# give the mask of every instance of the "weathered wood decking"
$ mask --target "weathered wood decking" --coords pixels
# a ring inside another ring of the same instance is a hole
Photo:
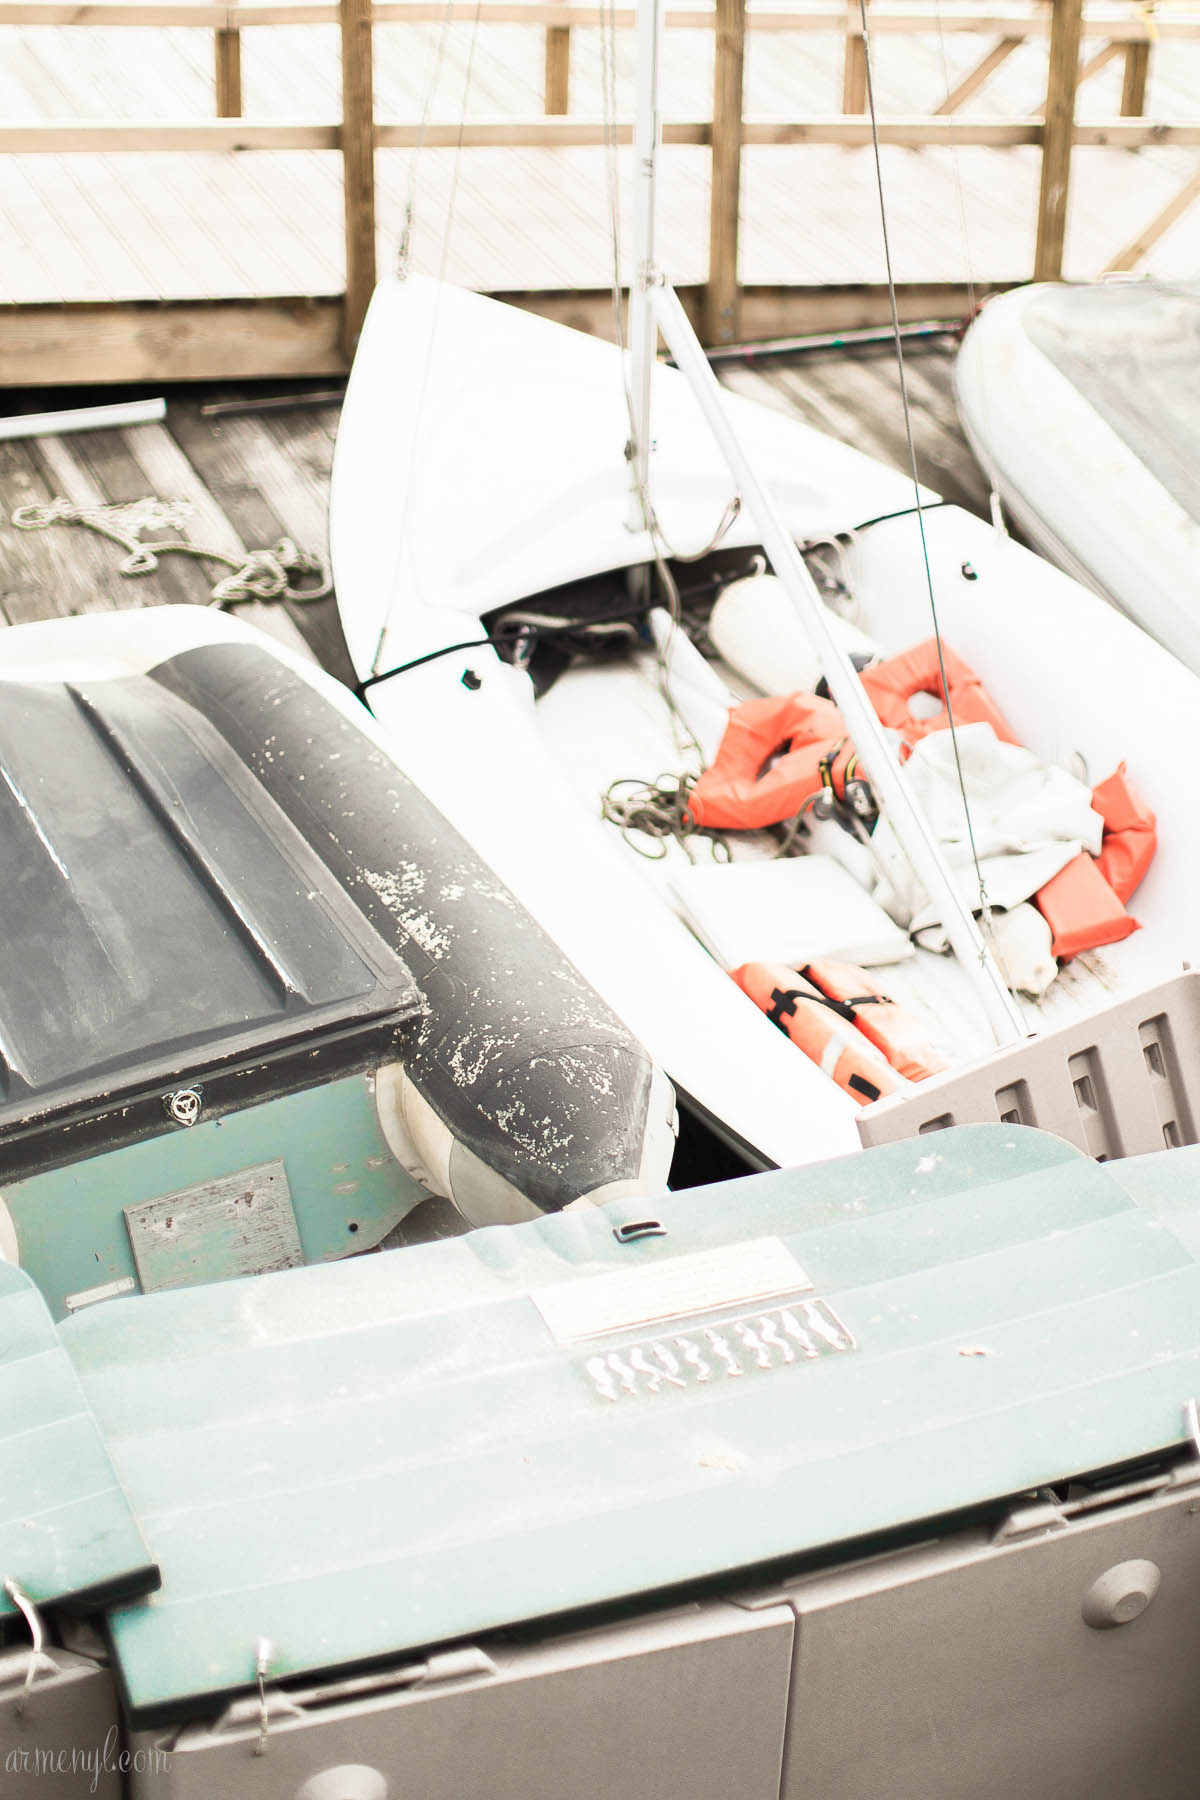
[[[0,263],[0,302],[81,301],[339,294],[344,283],[340,169],[335,151],[159,152],[0,155],[0,222],[8,247]],[[380,266],[394,256],[409,199],[415,200],[414,262],[425,270],[482,290],[605,288],[612,275],[606,157],[599,149],[378,150]],[[0,103],[8,126],[23,120],[209,120],[212,116],[212,33],[197,29],[0,26]],[[901,282],[1017,282],[1031,275],[1039,159],[1036,150],[883,149],[895,276]],[[872,153],[823,145],[770,146],[745,152],[741,278],[749,285],[813,286],[881,281],[884,273]],[[375,98],[378,119],[499,121],[537,117],[542,108],[545,33],[536,26],[377,24]],[[1089,279],[1168,200],[1197,163],[1194,150],[1166,148],[1132,152],[1090,147],[1076,153],[1066,274]],[[243,32],[244,115],[254,120],[326,120],[339,116],[339,62],[336,26],[250,28]],[[783,120],[838,112],[844,44],[835,33],[748,34],[745,115]],[[949,31],[939,38],[883,36],[872,47],[879,113],[904,118],[932,112],[986,48],[988,39]],[[678,145],[664,153],[661,259],[679,286],[704,280],[707,254],[709,151]],[[705,118],[712,103],[712,32],[671,30],[664,79],[664,118]],[[1045,101],[1045,44],[1026,43],[966,103],[970,117],[1033,117]],[[1172,41],[1151,62],[1147,117],[1192,117],[1200,87],[1200,42]],[[571,44],[571,112],[583,119],[602,117],[602,34],[577,26]],[[1200,259],[1200,207],[1168,232],[1145,266],[1167,276],[1193,270]],[[1112,118],[1120,110],[1121,68],[1115,60],[1080,88],[1079,118]],[[632,118],[633,33],[616,35],[617,113]]]
[[[128,503],[149,497],[190,507],[182,533],[192,542],[234,557],[290,536],[301,551],[320,556],[327,549],[328,487],[339,408],[337,400],[307,397],[283,410],[255,410],[262,393],[242,392],[249,409],[212,415],[205,405],[239,401],[230,390],[171,398],[164,422],[0,442],[0,616],[9,624],[108,609],[181,602],[207,605],[214,582],[229,573],[228,565],[187,555],[165,554],[154,572],[130,578],[119,573],[122,550],[77,524],[55,523],[35,532],[15,529],[10,520],[15,509],[61,497],[76,505]],[[895,357],[884,347],[723,366],[722,378],[739,391],[798,412],[810,423],[903,470],[909,468]],[[957,426],[951,387],[953,343],[939,339],[906,348],[904,360],[919,476],[949,499],[987,514],[987,488]],[[319,662],[342,680],[353,681],[338,622],[334,597],[260,606],[250,616],[306,645]],[[147,533],[148,541],[177,534]]]
[[[343,368],[335,307],[345,282],[341,157],[332,150],[129,150],[0,153],[0,382],[181,379],[254,372],[237,361],[249,306],[271,352],[264,366],[306,374]],[[379,267],[392,265],[413,205],[412,264],[482,291],[550,294],[605,289],[613,278],[609,170],[620,176],[621,275],[629,277],[631,151],[514,147],[377,150]],[[860,322],[846,293],[878,288],[887,275],[872,150],[821,143],[759,144],[742,153],[740,278],[749,290],[812,301],[805,311],[776,311],[766,330],[810,329],[840,293],[839,325]],[[1041,154],[1033,147],[915,149],[885,143],[881,161],[893,277],[902,285],[964,294],[1030,278]],[[0,24],[0,106],[9,135],[25,121],[213,120],[213,31],[204,29]],[[535,120],[543,108],[546,32],[535,24],[376,24],[375,115],[379,121]],[[1130,151],[1090,143],[1074,153],[1065,273],[1076,280],[1097,276],[1180,193],[1197,168],[1197,150],[1167,143]],[[340,116],[338,27],[297,25],[242,30],[243,110],[248,121],[316,122]],[[744,106],[747,121],[834,116],[840,108],[845,42],[840,32],[748,33]],[[880,35],[871,46],[877,105],[885,119],[932,114],[978,61],[989,40],[950,29],[933,36]],[[702,144],[674,144],[662,155],[660,262],[685,290],[707,279],[711,154]],[[1046,98],[1045,42],[1022,43],[963,105],[962,118],[1034,119]],[[667,120],[711,117],[714,46],[710,29],[669,32],[662,109]],[[1200,83],[1200,39],[1171,39],[1151,58],[1146,118],[1194,118]],[[603,34],[579,25],[571,33],[571,117],[597,120],[603,115]],[[1138,266],[1168,279],[1200,265],[1200,205],[1183,212]],[[1079,88],[1078,119],[1111,120],[1121,108],[1121,62],[1114,58]],[[616,34],[615,112],[632,117],[633,33]],[[169,306],[218,301],[224,309],[208,320],[195,308],[176,326]],[[57,373],[29,373],[51,365],[56,331],[73,346]],[[124,308],[119,366],[110,306]]]

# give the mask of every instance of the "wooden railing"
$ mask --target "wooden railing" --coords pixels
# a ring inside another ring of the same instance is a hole
[[[601,122],[569,116],[571,33],[578,28],[633,27],[635,10],[541,0],[252,0],[230,6],[191,0],[0,0],[0,25],[187,26],[213,31],[215,118],[188,123],[74,122],[0,123],[0,152],[305,148],[339,151],[343,159],[346,259],[342,348],[352,352],[375,280],[375,148],[591,146],[632,140],[630,124],[608,133]],[[1041,147],[1042,177],[1033,276],[1042,280],[1061,277],[1072,150],[1080,145],[1200,147],[1200,119],[1150,122],[1143,116],[1151,45],[1158,39],[1200,38],[1200,12],[1152,18],[1145,10],[1120,18],[1083,16],[1082,0],[1050,0],[1020,12],[871,11],[871,36],[973,33],[996,41],[927,117],[868,119],[865,115],[865,54],[858,0],[837,8],[746,8],[746,0],[714,0],[713,7],[669,9],[667,27],[715,31],[713,118],[666,123],[665,142],[709,146],[712,156],[709,271],[703,327],[709,342],[730,341],[739,330],[738,229],[741,154],[744,146],[809,144],[934,146]],[[545,115],[538,120],[419,124],[375,119],[373,96],[372,25],[449,21],[536,26],[545,32]],[[342,50],[342,118],[328,123],[247,121],[242,115],[241,32],[250,27],[338,23]],[[841,116],[769,121],[744,117],[743,66],[746,32],[839,33],[845,44]],[[1049,43],[1045,115],[1031,118],[991,119],[957,113],[1017,47],[1031,38]],[[1117,57],[1125,61],[1120,117],[1085,124],[1076,118],[1077,88]],[[1198,174],[1107,265],[1113,270],[1132,268],[1200,192]]]

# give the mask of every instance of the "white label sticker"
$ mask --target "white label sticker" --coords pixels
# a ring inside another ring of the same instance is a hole
[[[620,1271],[553,1284],[530,1295],[557,1340],[567,1342],[786,1293],[811,1289],[813,1284],[790,1251],[776,1238],[765,1238],[685,1255],[632,1271]]]

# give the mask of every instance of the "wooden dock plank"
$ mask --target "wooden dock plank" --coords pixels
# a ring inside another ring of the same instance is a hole
[[[79,507],[114,506],[148,498],[185,505],[179,524],[141,532],[145,544],[181,539],[241,563],[247,546],[170,431],[163,425],[149,424],[0,443],[0,492],[3,496],[0,543],[5,572],[0,607],[8,623],[103,610],[165,604],[211,604],[213,584],[233,572],[227,561],[188,554],[165,552],[151,571],[131,577],[120,572],[125,550],[84,526],[59,520],[33,532],[16,529],[10,519],[15,508],[32,503],[45,504],[59,496]],[[342,643],[335,619],[326,618],[306,634],[283,605],[249,601],[230,608],[304,657],[315,657],[310,635],[325,644],[332,661]],[[302,524],[283,523],[264,510],[264,532],[250,537],[250,547],[270,548],[284,534],[296,536]],[[324,434],[324,465],[328,468],[330,439]],[[323,555],[324,543],[301,545]]]
[[[87,474],[104,504],[112,506],[125,505],[150,498],[171,499],[174,495],[157,493],[148,483],[146,474],[132,453],[123,430],[106,429],[80,433],[60,441]],[[207,604],[212,586],[202,567],[189,556],[163,554],[154,573],[153,601],[157,603]],[[122,587],[128,581],[129,604],[148,604],[152,591],[138,592],[149,579],[147,575],[120,578]],[[165,527],[142,532],[139,537],[152,549],[157,541],[167,542],[186,535],[185,530]],[[119,548],[97,539],[104,563],[110,570],[117,567],[122,555]]]
[[[173,435],[163,424],[147,424],[127,428],[123,435],[132,456],[143,475],[146,490],[160,497],[184,502],[189,513],[180,533],[189,543],[215,551],[220,557],[245,560],[248,549],[270,548],[276,539],[253,540],[247,545]],[[307,636],[298,628],[285,604],[250,600],[230,607],[240,618],[264,630],[298,654],[314,655]],[[202,578],[208,591],[199,597],[204,604],[212,601],[212,586],[237,570],[215,559],[188,560],[191,569],[204,572]],[[324,544],[299,546],[323,557]]]
[[[41,569],[41,584],[50,588],[54,596],[53,612],[64,616],[117,609],[126,603],[121,591],[127,584],[118,571],[120,554],[85,528],[59,521],[25,533],[14,533],[27,539],[27,553]],[[78,508],[104,504],[105,497],[68,438],[49,436],[29,441],[27,448],[32,466],[38,471],[48,501],[60,498]]]
[[[206,419],[197,400],[173,402],[168,410],[171,434],[220,511],[246,546],[268,548],[286,534],[308,555],[326,556],[328,545],[328,478],[332,460],[332,437],[324,422],[325,415],[338,409],[318,408],[287,414],[275,429],[260,417]],[[320,663],[348,684],[354,679],[337,618],[335,600],[330,599],[286,604],[278,608]]]
[[[16,624],[69,615],[74,609],[71,604],[72,578],[63,579],[61,570],[56,566],[44,534],[22,531],[11,524],[12,513],[26,505],[45,505],[54,498],[55,489],[44,465],[23,441],[0,441],[0,491],[4,498],[0,521],[0,601],[6,623]]]

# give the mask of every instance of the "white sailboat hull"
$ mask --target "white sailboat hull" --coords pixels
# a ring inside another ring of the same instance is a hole
[[[626,776],[652,781],[685,759],[676,723],[662,703],[656,652],[568,671],[536,705],[529,679],[482,642],[481,614],[559,584],[650,560],[647,534],[630,530],[620,356],[615,348],[490,302],[423,283],[380,287],[345,403],[334,473],[331,543],[344,630],[361,680],[432,655],[370,688],[367,697],[406,772],[458,826],[661,1062],[682,1092],[763,1160],[794,1165],[857,1147],[859,1107],[804,1057],[734,985],[681,921],[664,878],[671,866],[634,859],[599,811],[603,789]],[[1160,849],[1133,907],[1145,930],[1073,968],[1027,1016],[1032,1031],[1176,972],[1194,944],[1200,848],[1185,787],[1169,769],[1200,742],[1200,682],[1165,652],[1064,575],[970,515],[937,504],[913,516],[913,483],[785,416],[730,396],[730,413],[797,539],[812,539],[901,513],[855,533],[850,555],[857,622],[887,655],[931,635],[928,559],[943,637],[982,674],[987,689],[1029,749],[1096,783],[1121,762],[1159,817]],[[662,528],[674,550],[700,549],[723,514],[732,491],[680,376],[656,371],[654,478]],[[952,1025],[963,1054],[983,1054],[992,1038],[956,967],[923,952],[888,975],[901,994]],[[731,695],[682,636],[671,647],[671,691],[707,756],[715,749]],[[757,544],[756,524],[744,511],[723,543]]]

